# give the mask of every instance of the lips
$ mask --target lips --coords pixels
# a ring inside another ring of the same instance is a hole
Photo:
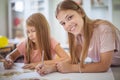
[[[75,31],[76,25],[74,23],[69,29],[70,33],[71,32]]]
[[[34,41],[33,37],[32,39],[31,37],[30,40]]]
[[[74,31],[75,30],[75,26],[71,27],[70,31]]]

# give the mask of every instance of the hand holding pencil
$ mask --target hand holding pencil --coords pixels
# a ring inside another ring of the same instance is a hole
[[[45,54],[43,50],[42,52],[41,63],[36,66],[36,70],[38,73],[39,74],[42,76],[53,72],[57,71],[56,68],[56,64],[48,64],[44,62],[44,54]]]
[[[0,57],[0,62],[3,62],[5,70],[6,69],[10,69],[13,65],[13,61],[10,59],[5,59],[1,54]]]

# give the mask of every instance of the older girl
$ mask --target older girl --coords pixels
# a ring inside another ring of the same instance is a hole
[[[108,70],[111,64],[114,65],[120,65],[120,31],[111,23],[105,20],[98,20],[100,19],[94,20],[90,19],[85,13],[85,12],[82,7],[73,1],[71,0],[65,0],[61,2],[60,2],[57,7],[56,10],[56,17],[61,25],[62,25],[67,32],[68,32],[69,46],[71,57],[71,59],[67,62],[61,62],[57,63],[57,70],[63,73],[72,72],[94,72],[103,72]],[[86,59],[89,59],[89,63],[85,63]]]

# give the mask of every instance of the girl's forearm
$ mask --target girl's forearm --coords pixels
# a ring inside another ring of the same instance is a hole
[[[70,62],[70,58],[66,57],[65,58],[61,58],[57,59],[49,60],[44,61],[45,64],[57,64],[55,63],[63,61]]]
[[[9,59],[13,61],[14,62],[20,55],[19,51],[16,49],[14,50],[6,56],[6,59]]]
[[[14,60],[11,55],[7,55],[6,58],[6,60],[10,60],[10,61],[14,62]]]
[[[103,64],[99,62],[94,63],[86,64],[85,64],[84,68],[81,68],[82,73],[83,72],[85,72],[89,73],[90,71],[90,73],[95,72],[105,72],[109,69],[109,65]]]
[[[100,72],[104,72],[108,70],[109,68],[109,66],[104,65],[98,62],[95,63],[85,64],[84,65],[83,69],[82,67],[81,69],[80,64],[72,64],[71,67],[70,72],[84,73],[89,73]]]

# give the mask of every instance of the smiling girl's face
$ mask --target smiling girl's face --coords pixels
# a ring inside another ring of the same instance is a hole
[[[64,28],[66,31],[71,33],[75,35],[75,36],[81,33],[81,32],[83,28],[83,22],[82,15],[79,13],[73,10],[63,10],[59,12],[57,16],[57,18],[59,22]]]

